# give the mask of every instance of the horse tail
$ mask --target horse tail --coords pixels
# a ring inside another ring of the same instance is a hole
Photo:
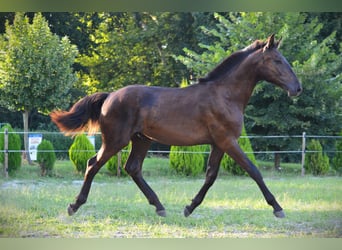
[[[69,111],[56,111],[51,112],[50,116],[52,121],[56,124],[59,129],[67,135],[69,135],[74,132],[90,131],[88,133],[95,133],[99,126],[99,119],[101,112],[101,108],[109,93],[99,92],[83,98],[73,105]]]

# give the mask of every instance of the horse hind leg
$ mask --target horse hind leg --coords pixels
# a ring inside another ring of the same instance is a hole
[[[141,136],[135,135],[132,139],[132,149],[130,153],[129,157],[125,165],[125,170],[131,177],[136,184],[143,193],[149,202],[149,204],[156,206],[156,213],[160,216],[165,217],[166,215],[165,209],[159,200],[158,196],[156,194],[143,178],[142,173],[142,167],[143,161],[145,157],[150,146],[151,142],[150,140],[146,138]]]
[[[195,208],[201,204],[207,192],[211,186],[212,186],[216,179],[218,174],[219,166],[220,163],[223,156],[223,151],[222,151],[215,146],[213,145],[211,149],[210,155],[208,161],[206,174],[206,178],[204,184],[198,193],[192,201],[190,205],[185,207],[184,212],[184,216],[187,217],[192,213]]]
[[[120,149],[124,147],[125,146],[109,147],[108,147],[104,144],[102,144],[101,148],[97,154],[93,157],[88,160],[87,166],[82,187],[79,194],[77,195],[76,200],[75,202],[69,205],[67,211],[70,216],[77,212],[80,206],[86,203],[88,197],[92,182],[94,178],[97,173],[101,168],[109,159],[112,156],[117,153]]]

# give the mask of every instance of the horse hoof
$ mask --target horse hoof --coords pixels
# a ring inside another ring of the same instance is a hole
[[[188,206],[186,206],[184,210],[184,216],[187,217],[191,214],[191,213],[188,208]]]
[[[285,212],[284,214],[283,210],[279,210],[281,211],[274,211],[274,215],[278,218],[284,218],[285,216]]]
[[[166,211],[164,210],[160,210],[155,212],[157,213],[157,214],[162,217],[166,217]]]
[[[75,214],[76,210],[75,212],[72,207],[70,206],[72,205],[69,205],[67,211],[68,211],[68,215],[71,216],[74,214]]]

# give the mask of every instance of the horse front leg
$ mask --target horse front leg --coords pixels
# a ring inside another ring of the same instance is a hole
[[[218,174],[219,166],[220,163],[223,156],[223,151],[222,151],[218,148],[216,146],[212,145],[210,155],[208,161],[206,173],[206,178],[204,184],[198,193],[192,201],[190,205],[185,207],[184,212],[184,216],[187,217],[193,212],[195,208],[201,204],[207,192],[211,186],[212,186],[216,179]]]
[[[225,148],[227,154],[233,158],[249,175],[257,184],[262,192],[265,199],[268,204],[273,207],[273,212],[276,217],[281,218],[285,217],[285,215],[282,208],[277,201],[273,195],[269,190],[264,182],[261,174],[255,165],[249,160],[245,154],[241,149],[236,139],[229,139],[220,145]]]
[[[160,216],[165,217],[166,213],[165,209],[159,200],[158,196],[156,194],[143,178],[142,173],[142,167],[143,161],[145,157],[150,146],[151,142],[150,140],[140,135],[140,136],[135,135],[132,139],[132,149],[130,153],[129,157],[125,165],[125,170],[131,177],[136,184],[143,193],[149,202],[149,204],[156,206],[156,213]]]

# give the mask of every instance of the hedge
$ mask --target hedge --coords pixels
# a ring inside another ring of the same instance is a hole
[[[10,124],[6,124],[1,128],[0,133],[0,161],[3,165],[4,163],[5,158],[4,149],[4,138],[5,134],[4,133],[5,129],[7,129],[9,133],[8,134],[8,150],[11,151],[11,150],[16,152],[9,152],[8,155],[8,171],[9,175],[11,175],[21,167],[21,160],[22,162],[21,153],[21,143],[20,136],[17,134],[13,133],[14,131]]]

